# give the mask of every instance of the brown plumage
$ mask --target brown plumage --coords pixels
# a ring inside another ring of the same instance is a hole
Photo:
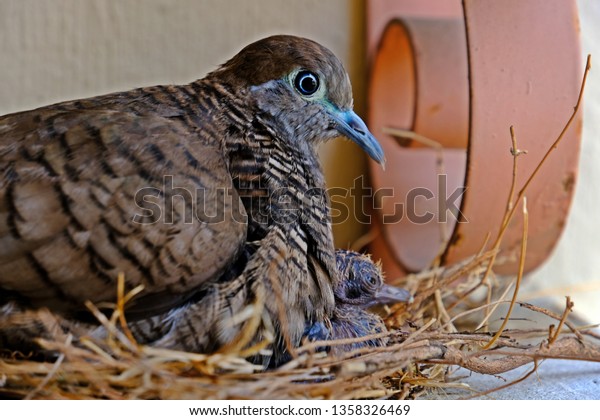
[[[199,340],[197,350],[212,350],[235,341],[251,320],[230,318],[252,303],[259,314],[254,339],[273,336],[275,354],[283,352],[283,328],[291,346],[299,343],[306,322],[322,321],[334,311],[333,287],[337,282],[328,200],[314,147],[320,142],[343,134],[359,144],[377,161],[383,162],[382,150],[352,109],[351,85],[341,63],[330,51],[310,40],[289,36],[275,36],[253,43],[207,77],[187,85],[150,87],[63,103],[0,117],[0,300],[34,308],[45,307],[69,319],[84,316],[84,302],[115,301],[117,273],[123,272],[129,289],[142,284],[145,289],[128,309],[129,319],[147,319],[175,308],[195,305],[204,322],[191,333]]]

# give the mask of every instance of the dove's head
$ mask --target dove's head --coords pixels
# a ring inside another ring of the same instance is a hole
[[[360,146],[377,162],[384,164],[384,154],[382,148],[362,120],[353,110],[352,88],[348,75],[339,59],[330,51],[314,41],[294,36],[280,35],[262,39],[247,46],[215,72],[246,95],[249,102],[276,133],[284,132],[287,140],[314,144],[334,137],[345,136]]]
[[[380,266],[374,263],[368,255],[358,253],[352,251],[338,250],[336,253],[336,262],[340,275],[341,281],[334,290],[335,298],[338,303],[354,305],[365,308],[379,304],[391,304],[399,302],[408,302],[412,300],[412,296],[407,290],[386,284],[383,277]]]

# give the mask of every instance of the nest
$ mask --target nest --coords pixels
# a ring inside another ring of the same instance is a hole
[[[531,369],[523,377],[500,388],[505,388],[530,376],[544,359],[557,358],[600,362],[600,335],[593,331],[594,326],[577,327],[567,319],[574,306],[569,297],[561,314],[516,299],[526,258],[528,217],[526,202],[526,187],[562,138],[562,132],[520,191],[516,192],[515,183],[518,157],[523,153],[518,150],[515,135],[512,128],[513,182],[504,217],[498,236],[490,247],[469,259],[451,267],[436,267],[394,282],[412,291],[416,299],[409,304],[398,304],[383,315],[389,332],[357,339],[322,342],[306,342],[295,351],[297,357],[277,369],[266,371],[246,360],[260,347],[241,350],[237,345],[213,354],[196,354],[138,345],[128,331],[122,307],[135,293],[125,294],[121,287],[112,318],[108,319],[94,307],[89,307],[109,333],[105,340],[77,337],[79,345],[73,345],[73,335],[58,334],[54,340],[37,340],[40,347],[60,355],[52,362],[37,361],[13,354],[0,357],[0,396],[8,398],[77,399],[350,399],[398,399],[419,398],[433,389],[463,388],[467,397],[479,396],[501,389],[497,388],[477,393],[464,384],[451,380],[458,367],[482,374],[497,375],[531,363]],[[518,209],[523,212],[523,234],[519,256],[519,272],[516,278],[498,278],[493,271],[503,234]],[[547,329],[505,329],[512,310],[517,306],[536,313],[552,322]],[[317,351],[324,346],[347,345],[350,341],[372,340],[385,335],[389,339],[385,347],[364,347],[348,352],[331,355]],[[563,132],[568,129],[578,110],[590,64],[589,57],[578,103]],[[503,317],[504,321],[494,332],[489,331],[492,317]]]
[[[558,326],[536,330],[505,330],[500,334],[480,331],[472,322],[478,317],[484,325],[504,298],[496,301],[477,303],[474,297],[480,289],[492,289],[501,285],[502,278],[486,285],[483,281],[492,253],[485,253],[453,267],[435,269],[409,277],[406,285],[416,291],[416,300],[408,305],[398,305],[387,316],[389,343],[384,347],[367,347],[334,356],[315,351],[325,343],[310,342],[297,349],[297,358],[277,369],[268,371],[247,361],[248,352],[197,354],[137,345],[121,326],[120,303],[110,320],[95,312],[111,334],[104,340],[81,339],[78,346],[73,346],[70,335],[63,341],[38,340],[41,347],[61,354],[55,362],[42,362],[13,357],[0,359],[0,393],[5,397],[24,398],[79,399],[99,398],[104,399],[288,399],[309,398],[330,399],[417,398],[433,388],[463,388],[466,396],[478,395],[466,385],[449,379],[457,366],[479,373],[497,375],[527,364],[534,364],[526,377],[535,371],[540,360],[554,358],[600,361],[600,336],[587,327],[577,328],[566,319],[573,305],[568,298],[564,313],[559,314],[522,302],[514,303],[558,322]],[[348,344],[349,340],[327,341],[328,346]],[[373,339],[377,336],[367,336],[353,341]]]

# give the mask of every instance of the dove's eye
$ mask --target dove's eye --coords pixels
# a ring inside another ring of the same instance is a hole
[[[318,90],[319,86],[319,80],[317,75],[309,71],[305,70],[299,72],[296,76],[294,81],[294,85],[298,92],[305,96],[309,96],[313,94]]]

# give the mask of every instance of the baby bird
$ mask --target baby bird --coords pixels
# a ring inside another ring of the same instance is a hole
[[[386,327],[381,318],[374,313],[367,311],[371,306],[412,301],[412,296],[407,290],[389,285],[384,283],[384,279],[379,265],[375,264],[368,255],[346,250],[337,250],[336,255],[336,262],[341,281],[334,291],[336,306],[329,324],[325,322],[316,322],[307,328],[305,335],[310,341],[326,341],[364,337],[375,334],[386,332]],[[322,349],[334,355],[365,347],[381,346],[386,344],[388,338],[380,337],[348,344],[335,345]]]

